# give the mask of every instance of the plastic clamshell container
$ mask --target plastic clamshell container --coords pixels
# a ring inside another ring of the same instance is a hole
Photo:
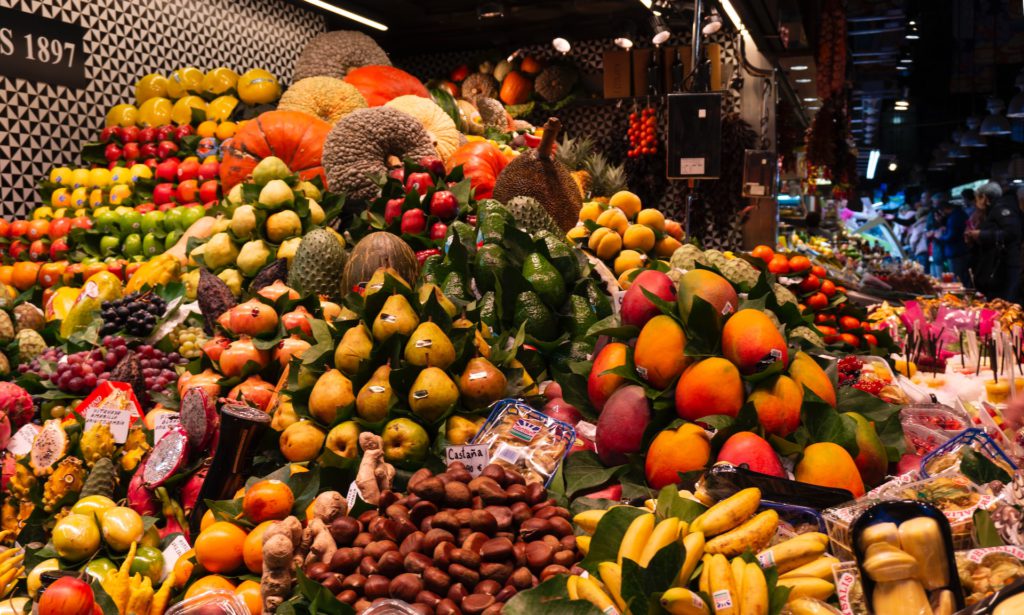
[[[949,523],[942,511],[929,503],[905,500],[881,502],[870,507],[854,521],[851,530],[851,541],[857,563],[866,603],[870,612],[874,613],[871,606],[875,583],[863,568],[864,552],[860,545],[863,532],[867,527],[882,523],[894,523],[898,526],[902,523],[918,517],[927,517],[936,521],[942,538],[949,575],[949,583],[943,588],[952,591],[958,611],[965,606],[963,592],[957,571],[953,541]]]
[[[1017,602],[1024,604],[1024,598],[1020,598],[1024,591],[1024,579],[1019,579],[1013,583],[999,590],[965,610],[957,614],[960,615],[1004,615],[1004,613],[1015,615],[1024,611],[1014,609],[1021,604]],[[1016,600],[1013,606],[1007,605],[1000,610],[1000,605],[1007,603],[1012,599]]]
[[[965,430],[953,438],[944,443],[923,458],[920,465],[920,471],[922,478],[930,475],[928,469],[934,460],[945,455],[957,455],[959,450],[965,447],[970,447],[982,454],[998,465],[1007,466],[1015,471],[1019,469],[1016,465],[984,430],[977,428],[971,428]]]
[[[756,487],[761,490],[762,498],[774,502],[801,502],[801,507],[817,510],[823,510],[853,500],[853,494],[847,490],[822,487],[752,471],[743,467],[722,464],[714,466],[704,474],[704,488],[712,496],[718,500],[724,499],[745,488]]]
[[[204,592],[175,604],[167,609],[164,615],[250,615],[247,606],[233,593],[221,590],[214,590]]]

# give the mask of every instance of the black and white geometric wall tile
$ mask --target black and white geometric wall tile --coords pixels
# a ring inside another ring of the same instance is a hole
[[[257,66],[272,72],[285,86],[290,80],[294,61],[308,39],[325,29],[324,17],[281,0],[0,0],[1,7],[77,24],[86,29],[85,49],[89,57],[85,69],[88,85],[81,89],[0,76],[0,214],[23,215],[40,203],[34,186],[53,167],[75,165],[82,142],[96,138],[108,109],[116,104],[134,102],[134,83],[145,74],[157,72],[164,74],[185,66],[194,66],[204,71],[223,65],[240,73]]]

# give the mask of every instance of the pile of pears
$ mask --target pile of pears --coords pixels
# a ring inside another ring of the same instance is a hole
[[[434,284],[424,284],[415,291],[393,268],[381,268],[376,271],[364,290],[364,315],[359,321],[335,322],[339,329],[347,326],[333,353],[333,363],[318,377],[309,394],[308,411],[314,419],[328,426],[355,416],[365,424],[378,425],[393,417],[395,406],[403,406],[421,423],[428,427],[435,425],[453,410],[470,413],[485,409],[493,402],[511,395],[521,395],[523,386],[533,385],[528,377],[510,379],[503,370],[489,360],[490,348],[480,328],[464,316],[459,317],[455,304]],[[393,374],[399,368],[404,375],[404,383],[416,372],[413,382],[395,390]],[[444,315],[436,321],[428,315],[427,303],[441,307]],[[459,352],[452,336],[465,340]],[[522,368],[513,359],[505,370]],[[384,344],[394,352],[375,352]],[[381,307],[373,314],[374,304]]]

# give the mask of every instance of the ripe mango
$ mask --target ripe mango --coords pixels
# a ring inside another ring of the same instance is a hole
[[[617,367],[626,365],[628,347],[622,343],[614,342],[606,345],[595,357],[588,379],[588,398],[596,410],[600,412],[609,398],[625,381],[624,377],[613,374],[604,374],[605,371]]]
[[[809,445],[804,451],[803,457],[797,466],[795,472],[795,477],[798,481],[821,486],[843,489],[850,491],[854,497],[861,497],[865,492],[864,485],[854,461],[847,451],[839,445],[831,442],[822,442]]]
[[[642,327],[652,318],[661,314],[661,310],[651,302],[643,292],[645,290],[665,301],[673,303],[676,299],[676,289],[674,284],[667,274],[654,270],[642,271],[634,280],[632,284],[623,297],[621,308],[621,321],[623,325]]]
[[[659,390],[667,388],[683,371],[692,360],[685,355],[686,337],[681,326],[671,316],[659,315],[648,321],[639,334],[634,352],[634,360],[639,376]]]
[[[753,432],[738,432],[728,438],[723,445],[717,457],[717,462],[727,462],[738,467],[745,463],[750,470],[761,473],[782,478],[786,478],[786,473],[777,454],[768,442]]]
[[[747,375],[762,371],[776,361],[788,362],[788,352],[785,340],[772,321],[761,311],[754,309],[745,309],[739,311],[726,321],[722,335],[722,354],[737,366],[742,374]]]
[[[826,373],[811,356],[802,351],[798,351],[795,356],[789,368],[789,374],[800,386],[805,386],[833,407],[836,407],[836,392],[831,380]]]
[[[652,442],[647,452],[645,463],[645,476],[648,483],[652,488],[657,489],[679,482],[679,473],[684,473],[705,468],[710,456],[710,442],[708,434],[700,427],[692,423],[685,423],[675,430],[667,429],[659,433]]]
[[[873,424],[860,414],[851,412],[844,415],[853,419],[857,424],[856,438],[858,447],[858,454],[854,461],[865,485],[871,487],[878,485],[884,480],[888,467],[888,459],[885,447],[881,441]]]
[[[676,387],[675,398],[676,411],[681,418],[692,421],[711,415],[726,415],[735,417],[742,406],[745,398],[744,386],[738,370],[730,361],[717,357],[711,357],[690,366],[683,373]]]
[[[607,401],[597,423],[596,445],[599,457],[604,464],[610,466],[626,463],[626,455],[639,452],[642,446],[643,434],[650,419],[650,408],[643,387],[636,385],[630,385],[618,389]]]
[[[803,399],[803,388],[788,376],[780,376],[773,380],[770,379],[759,384],[751,394],[749,400],[754,406],[760,422],[764,428],[766,433],[778,435],[784,437],[796,430],[800,423],[801,406]]]
[[[730,282],[716,273],[707,270],[695,269],[683,274],[679,281],[677,299],[680,315],[684,322],[688,322],[692,307],[694,298],[699,297],[710,304],[716,317],[716,323],[719,327],[738,309],[739,303],[738,295]]]

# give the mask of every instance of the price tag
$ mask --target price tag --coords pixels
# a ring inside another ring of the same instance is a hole
[[[347,502],[348,510],[352,511],[356,504],[358,500],[362,500],[361,494],[355,482],[353,480],[350,484],[346,498]]]
[[[173,412],[162,412],[157,414],[154,429],[154,442],[158,442],[166,433],[180,426],[180,417],[179,413]]]
[[[488,445],[484,444],[469,444],[465,445],[453,445],[445,447],[446,465],[450,465],[457,461],[462,462],[473,476],[479,476],[483,469],[489,462],[489,454]]]
[[[88,409],[86,416],[85,431],[100,423],[108,424],[115,442],[122,445],[126,440],[131,425],[132,412],[115,408],[99,407]]]
[[[29,423],[22,426],[9,441],[7,446],[7,450],[16,456],[27,455],[30,451],[35,437],[41,429],[41,426]]]
[[[86,30],[82,26],[15,9],[0,8],[0,73],[9,77],[79,88],[84,87],[89,83],[84,70],[88,56],[85,51],[84,39]]]
[[[161,576],[161,581],[168,576],[171,572],[178,559],[191,548],[184,536],[180,535],[173,539],[169,545],[163,551],[164,567]]]

